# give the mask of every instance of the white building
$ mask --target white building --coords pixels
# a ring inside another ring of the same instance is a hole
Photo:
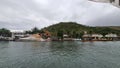
[[[86,34],[82,36],[85,37],[99,37],[100,38],[104,36],[100,34]]]
[[[98,2],[109,3],[115,6],[120,8],[120,0],[88,0],[91,1]]]
[[[64,34],[63,37],[65,38],[70,37],[66,34]]]
[[[83,40],[101,40],[103,36],[104,35],[98,34],[84,34],[83,36]]]
[[[109,37],[113,38],[114,37],[118,37],[117,34],[111,34],[113,33],[105,35],[105,37]]]
[[[119,40],[119,36],[118,38],[117,34],[111,34],[113,33],[105,35],[105,37],[109,40]]]
[[[11,30],[12,34],[12,38],[15,39],[17,36],[17,38],[24,37],[25,36],[25,32],[22,30]]]

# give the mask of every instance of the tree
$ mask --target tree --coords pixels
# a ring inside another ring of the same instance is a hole
[[[32,30],[32,34],[35,34],[40,32],[40,30],[36,27],[35,26]]]
[[[6,37],[10,37],[11,35],[11,34],[10,30],[3,28],[1,29],[0,30],[0,36]]]
[[[63,32],[64,31],[60,30],[57,32],[57,36],[58,38],[63,40]]]

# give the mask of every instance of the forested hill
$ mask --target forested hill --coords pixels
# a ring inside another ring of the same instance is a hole
[[[107,27],[92,27],[79,24],[75,22],[60,22],[60,23],[49,26],[42,29],[40,30],[46,30],[50,31],[53,35],[56,35],[60,33],[67,34],[72,36],[77,35],[75,36],[80,36],[85,32],[83,31],[87,31],[89,33],[97,33],[105,35],[105,34],[112,33],[120,34],[120,30],[115,29]]]
[[[45,29],[51,32],[57,32],[61,31],[65,33],[68,33],[77,32],[77,33],[90,30],[90,27],[84,25],[78,24],[74,22],[60,22],[60,23],[49,26],[42,29],[42,30]]]
[[[120,30],[120,26],[109,26],[109,28],[116,29],[116,30]]]

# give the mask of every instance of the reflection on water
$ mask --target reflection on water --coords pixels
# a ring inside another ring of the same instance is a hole
[[[119,68],[120,66],[120,58],[119,60],[120,52],[120,42],[80,42],[78,41],[74,42],[68,41],[70,42],[0,42],[0,68]]]

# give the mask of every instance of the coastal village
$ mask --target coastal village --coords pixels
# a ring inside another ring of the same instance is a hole
[[[72,38],[68,35],[67,34],[63,34],[63,39],[55,38],[54,39],[49,31],[44,32],[46,33],[40,34],[40,33],[29,35],[31,34],[24,34],[24,32],[13,32],[13,38],[12,36],[13,39],[17,38],[19,38],[15,40],[20,41],[119,41],[120,40],[120,36],[119,36],[116,34],[112,34],[112,33],[105,35],[105,38],[103,35],[99,34],[87,34],[87,32],[85,32],[83,36],[81,37],[83,38]],[[45,37],[47,38],[44,38]]]
[[[81,38],[75,38],[69,37],[71,36],[67,34],[63,34],[63,39],[56,37],[55,37],[50,34],[52,33],[46,30],[45,29],[44,33],[29,34],[27,34],[23,31],[17,30],[13,30],[11,31],[12,35],[11,37],[6,37],[0,36],[0,40],[3,41],[41,41],[39,42],[44,41],[84,41],[82,42],[87,41],[120,41],[120,36],[119,36],[116,34],[111,33],[107,34],[104,36],[101,34],[88,34],[85,30],[84,33]]]
[[[62,22],[51,26],[46,27],[40,30],[36,27],[31,30],[27,31],[21,30],[10,30],[10,31],[6,29],[0,29],[0,41],[40,41],[38,42],[45,41],[84,41],[82,42],[91,41],[120,41],[119,27],[116,31],[116,29],[114,29],[103,27],[92,27],[86,26],[79,24],[78,24],[74,22],[68,22],[66,23]]]

